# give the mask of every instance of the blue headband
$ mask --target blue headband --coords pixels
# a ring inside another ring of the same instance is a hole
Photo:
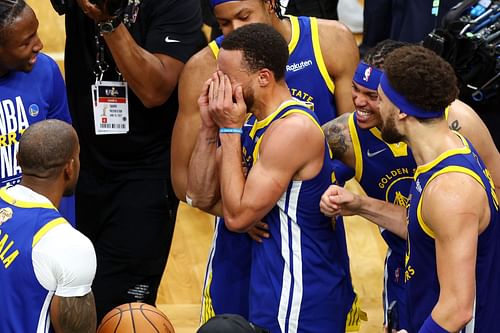
[[[380,80],[380,78],[383,73],[381,70],[367,64],[363,62],[360,62],[357,67],[353,80],[355,82],[359,85],[372,90],[377,90]]]
[[[212,9],[216,6],[222,3],[233,1],[239,1],[237,0],[209,0],[210,5]]]
[[[384,73],[380,80],[380,86],[384,93],[394,105],[395,105],[403,112],[407,114],[415,117],[424,119],[441,117],[444,113],[444,110],[438,111],[427,111],[416,106],[410,103],[404,96],[399,93],[392,87],[386,74]]]

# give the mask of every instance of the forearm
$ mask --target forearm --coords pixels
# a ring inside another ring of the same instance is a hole
[[[197,141],[190,159],[188,171],[187,192],[187,196],[192,200],[191,204],[196,207],[208,212],[212,212],[211,208],[216,205],[220,198],[219,182],[218,178],[217,169],[216,153],[217,149],[217,136],[218,130],[216,127],[212,128],[208,128],[201,126],[198,136]]]
[[[245,177],[241,165],[241,159],[242,153],[240,137],[234,134],[221,134],[222,158],[220,171],[221,193],[223,205],[223,211],[226,225],[231,231],[244,232],[251,226],[251,221],[245,222],[243,218],[244,207],[242,201],[245,184]]]
[[[406,208],[380,200],[364,196],[359,196],[360,203],[358,214],[359,215],[367,219],[381,227],[388,230],[397,235],[403,239],[407,239]]]
[[[52,300],[50,313],[52,325],[56,333],[95,333],[97,320],[96,315],[96,311],[94,297],[92,291],[86,295],[79,297],[66,297],[54,296],[53,300]]]
[[[164,103],[170,96],[177,84],[178,78],[183,65],[179,60],[172,59],[172,68],[165,68],[165,64],[155,55],[147,51],[138,45],[132,37],[124,24],[120,24],[115,31],[104,35],[106,43],[110,50],[117,67],[132,90],[136,94],[146,107],[151,107],[158,106]]]

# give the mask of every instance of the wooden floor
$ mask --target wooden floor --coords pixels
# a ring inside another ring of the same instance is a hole
[[[213,218],[185,205],[181,205],[179,210],[172,248],[167,266],[159,292],[157,306],[163,310],[174,324],[177,333],[195,333],[198,326],[201,294],[206,261],[213,233]],[[368,322],[364,322],[360,332],[367,333],[377,333],[382,331],[382,315],[381,304],[383,264],[386,248],[375,226],[359,218],[346,218],[346,227],[348,246],[351,259],[351,267],[353,282],[360,298],[362,309],[368,313]],[[28,0],[37,14],[40,23],[39,34],[45,46],[44,51],[57,60],[62,65],[64,46],[64,22],[62,17],[58,17],[52,9],[48,1],[42,1]],[[350,183],[350,188],[355,189],[359,188],[356,183]]]

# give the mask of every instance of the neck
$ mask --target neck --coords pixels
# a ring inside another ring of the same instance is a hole
[[[445,119],[432,123],[419,123],[416,119],[412,118],[412,123],[408,125],[407,143],[411,148],[417,165],[423,165],[433,161],[441,154],[449,150],[463,147],[463,144],[459,137],[448,128],[447,122]]]
[[[274,112],[284,102],[288,100],[292,99],[289,90],[284,81],[279,82],[281,83],[276,83],[273,87],[266,90],[267,91],[262,92],[261,96],[256,97],[253,105],[251,111],[256,117],[260,121],[266,118]]]
[[[42,195],[49,199],[49,200],[55,207],[59,207],[60,202],[63,195],[62,185],[57,181],[55,183],[52,179],[38,178],[36,177],[23,175],[20,184],[32,190],[37,193]]]
[[[273,28],[277,30],[283,37],[287,43],[290,43],[292,36],[292,28],[290,20],[287,18],[285,18],[281,20],[275,15],[271,18]]]

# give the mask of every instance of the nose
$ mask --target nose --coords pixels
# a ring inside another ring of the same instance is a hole
[[[353,101],[355,105],[356,106],[360,106],[362,107],[367,105],[368,104],[368,100],[364,95],[364,94],[357,93],[353,93]]]
[[[37,34],[35,42],[32,49],[34,53],[36,53],[40,52],[43,48],[43,44],[41,40]]]

